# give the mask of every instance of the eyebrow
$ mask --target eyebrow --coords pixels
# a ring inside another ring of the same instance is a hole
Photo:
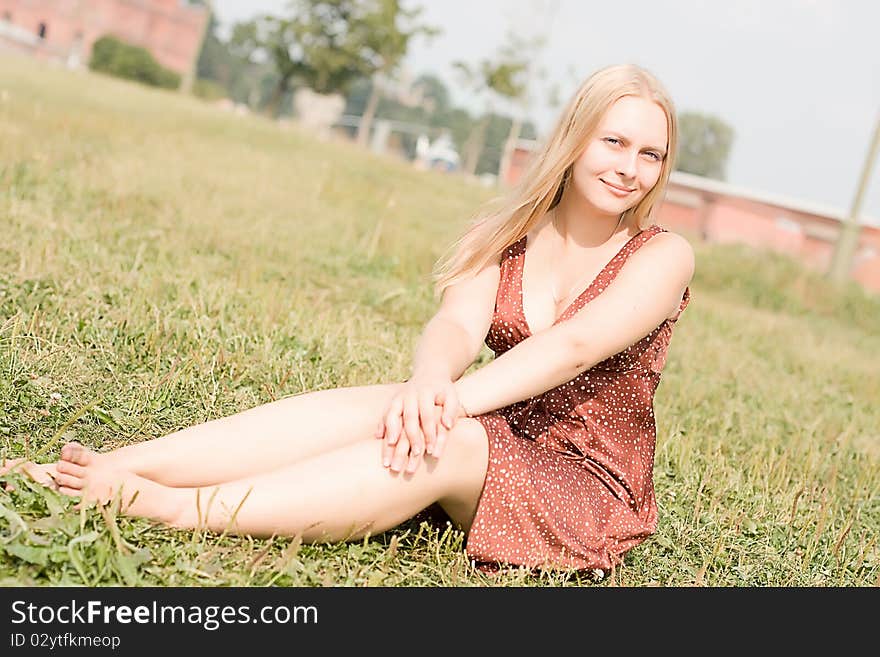
[[[608,133],[626,142],[631,142],[631,140],[620,132],[613,130],[609,130]],[[666,150],[663,148],[652,146],[648,146],[649,149],[659,152],[662,156],[666,156]]]

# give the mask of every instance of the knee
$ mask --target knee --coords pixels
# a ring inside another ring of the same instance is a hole
[[[468,464],[480,463],[488,460],[488,438],[484,427],[479,421],[472,418],[463,417],[457,419],[453,427],[449,432],[445,452],[454,454]]]

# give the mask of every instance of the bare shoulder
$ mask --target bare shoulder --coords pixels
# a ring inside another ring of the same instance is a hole
[[[500,268],[501,256],[493,258],[477,272],[449,286],[444,290],[437,315],[455,322],[471,334],[474,348],[478,349],[491,324],[500,278]]]
[[[686,238],[674,232],[664,231],[654,235],[627,259],[619,274],[610,286],[622,298],[635,298],[646,294],[665,306],[666,318],[675,317],[694,274],[695,262],[694,248]]]
[[[653,269],[661,266],[661,272],[675,276],[686,285],[692,278],[695,267],[695,256],[693,246],[683,235],[666,230],[656,234],[650,239],[637,251],[632,255],[633,264],[640,268],[645,267]]]

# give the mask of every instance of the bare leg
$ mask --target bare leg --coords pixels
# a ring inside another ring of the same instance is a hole
[[[107,467],[95,454],[78,445],[66,445],[57,469],[61,492],[102,503],[120,495],[123,513],[153,519],[174,527],[199,528],[256,536],[301,534],[305,541],[356,539],[367,534],[378,534],[400,523],[437,501],[454,521],[468,530],[484,483],[488,457],[488,441],[481,423],[464,417],[451,429],[446,449],[440,460],[427,455],[414,474],[397,474],[381,466],[381,440],[358,441],[261,474],[215,486],[178,488],[165,486],[126,471]]]
[[[38,483],[48,486],[54,486],[56,475],[57,477],[56,464],[37,464],[31,461],[27,461],[21,457],[16,459],[7,459],[0,464],[0,476],[14,472],[18,472],[28,476]],[[5,486],[5,490],[12,490],[15,488],[8,482]]]
[[[225,417],[198,424],[161,437],[94,455],[108,467],[128,471],[168,486],[202,486],[248,477],[371,437],[382,415],[400,384],[374,385],[345,387],[304,393],[262,405]]]

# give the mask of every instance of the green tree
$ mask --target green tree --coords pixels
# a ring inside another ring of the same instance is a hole
[[[422,74],[415,81],[414,86],[420,89],[422,100],[422,104],[429,116],[437,112],[442,112],[450,107],[450,94],[448,89],[440,78],[432,74]]]
[[[277,79],[273,62],[264,59],[255,61],[250,50],[239,48],[221,38],[218,32],[218,22],[212,13],[197,63],[196,72],[197,78],[196,89],[202,88],[198,80],[207,80],[217,83],[225,89],[226,96],[238,103],[246,104],[254,110],[260,109],[265,103],[275,86]]]
[[[500,97],[511,99],[519,98],[525,93],[526,87],[525,77],[528,70],[528,62],[521,57],[511,42],[502,48],[498,62],[483,59],[477,66],[471,66],[462,61],[453,61],[453,66],[457,69],[464,84],[477,94],[488,92],[489,98],[486,112],[473,128],[463,148],[464,163],[463,170],[470,175],[475,173],[486,138],[486,134],[493,111],[495,98]]]
[[[546,37],[523,38],[511,33],[504,51],[506,58],[523,63],[524,69],[520,75],[521,82],[515,86],[495,91],[500,95],[511,101],[516,107],[502,150],[496,171],[503,184],[504,179],[517,143],[523,135],[525,117],[529,112],[533,104],[532,91],[539,81],[542,88],[547,84],[547,71],[536,64],[540,59],[540,52],[547,43]]]
[[[231,55],[226,45],[217,34],[218,22],[213,11],[209,17],[206,33],[197,61],[196,68],[197,78],[213,80],[222,84],[229,75],[229,59]]]
[[[675,168],[684,172],[719,180],[725,181],[727,162],[734,138],[734,130],[722,120],[714,116],[692,112],[681,112],[678,117],[680,138]]]
[[[518,137],[524,139],[535,139],[536,131],[531,121],[492,113],[489,118],[485,134],[485,140],[473,173],[476,175],[487,174],[497,175],[502,167],[502,160],[505,156],[510,134],[515,123],[519,120]]]
[[[364,40],[358,33],[365,29],[361,3],[357,0],[292,0],[287,4],[291,17],[261,15],[251,21],[239,23],[234,27],[230,42],[233,51],[251,61],[270,60],[274,65],[277,79],[267,107],[268,114],[277,115],[282,100],[293,84],[303,84],[322,94],[346,91],[350,84],[359,77],[373,72],[368,63],[371,53],[359,51],[356,46]]]
[[[368,54],[370,65],[375,71],[372,80],[371,90],[357,130],[357,142],[364,146],[368,139],[373,119],[383,92],[382,79],[390,79],[407,52],[411,39],[419,34],[431,38],[440,32],[437,28],[413,23],[421,13],[423,8],[404,9],[399,0],[371,0],[363,17],[363,28],[353,32],[356,39],[355,48]]]
[[[412,86],[420,88],[422,100],[420,105],[406,105],[390,97],[382,97],[377,108],[375,117],[425,126],[425,133],[433,137],[444,131],[449,132],[460,153],[479,121],[486,121],[485,139],[474,171],[477,175],[485,173],[497,173],[513,120],[507,116],[493,114],[476,119],[463,108],[452,106],[449,90],[440,78],[432,74],[423,74],[416,78]],[[346,114],[357,115],[362,113],[370,93],[371,80],[363,78],[353,84],[347,99]],[[537,133],[533,121],[525,120],[521,126],[521,137],[525,139],[536,139]],[[411,157],[415,152],[415,135],[401,134],[400,139]]]

